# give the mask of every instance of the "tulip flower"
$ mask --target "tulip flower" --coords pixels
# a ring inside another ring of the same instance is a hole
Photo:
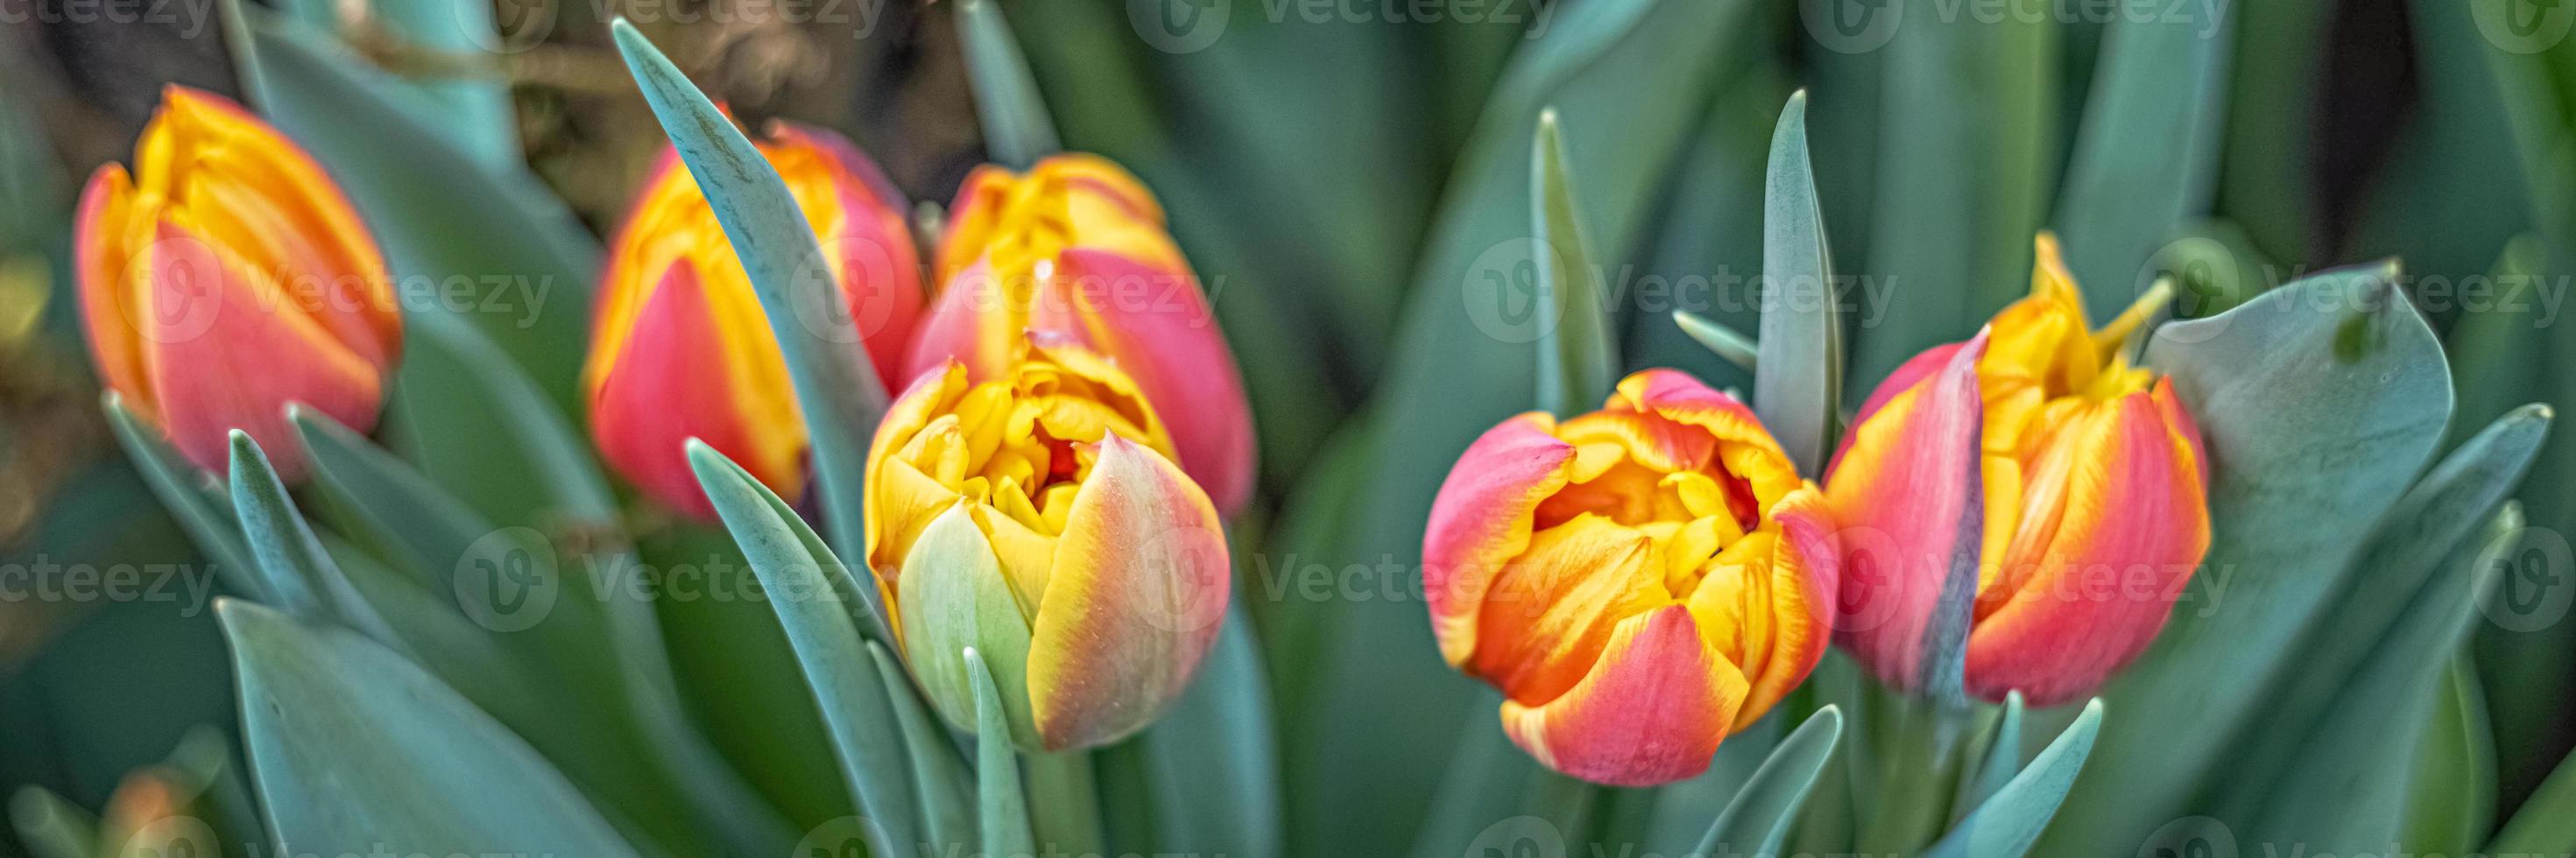
[[[1230,564],[1221,524],[1206,494],[1172,462],[1173,442],[1137,385],[1105,358],[1072,346],[1033,344],[1007,374],[979,383],[955,360],[924,375],[893,405],[874,438],[868,464],[866,545],[905,657],[939,712],[964,729],[975,725],[975,705],[963,651],[975,648],[990,667],[1019,747],[1047,751],[1104,745],[1140,730],[1175,700],[1213,641],[1230,593]]]
[[[1136,177],[1098,156],[1074,154],[1046,158],[1023,176],[989,165],[970,175],[958,194],[935,267],[943,288],[913,348],[911,367],[916,374],[956,358],[979,380],[1004,375],[1024,333],[1057,337],[1107,356],[1125,370],[1170,423],[1181,465],[1230,516],[1248,500],[1255,476],[1255,452],[1249,407],[1236,365],[1195,274],[1166,230],[1163,210]]]
[[[112,162],[95,171],[83,194],[76,220],[77,271],[87,340],[104,381],[138,417],[164,431],[179,452],[202,469],[219,472],[227,467],[230,431],[239,428],[270,451],[281,478],[294,482],[304,471],[303,456],[283,409],[295,401],[361,432],[375,425],[386,377],[401,352],[401,322],[382,254],[350,204],[313,158],[279,132],[221,96],[171,85],[137,145],[133,171]]]
[[[2168,296],[2157,289],[2104,328],[2090,330],[2080,297],[2050,235],[2041,235],[2031,296],[2005,309],[1971,342],[1935,347],[1903,365],[1870,396],[1829,473],[1826,493],[1846,550],[1838,638],[1866,668],[1902,691],[1942,694],[1931,682],[1964,682],[1965,693],[1995,701],[2018,689],[2034,707],[2072,702],[2088,696],[2150,643],[2209,545],[2205,456],[2197,427],[2175,397],[2171,381],[2128,362],[2130,340]],[[1974,565],[1974,591],[1941,598],[1951,573]],[[1957,651],[1956,630],[1965,622],[1964,653]]]
[[[593,436],[604,459],[650,497],[703,521],[716,517],[687,463],[683,445],[694,436],[733,459],[779,495],[794,501],[803,492],[808,439],[782,354],[744,268],[692,175],[667,149],[616,238],[602,280],[585,376]],[[897,386],[904,350],[924,299],[918,255],[900,198],[869,159],[847,141],[828,131],[775,122],[768,139],[755,144],[781,176],[818,236],[823,266],[842,292],[853,323],[884,384]]]
[[[1551,769],[1598,783],[1638,787],[1685,779],[1704,771],[1723,738],[1757,720],[1812,671],[1827,645],[1836,556],[1821,497],[1745,406],[1676,370],[1648,370],[1625,378],[1602,410],[1561,421],[1541,412],[1518,415],[1485,432],[1456,462],[1434,501],[1424,542],[1427,601],[1442,654],[1450,664],[1501,689],[1503,726],[1517,744]]]

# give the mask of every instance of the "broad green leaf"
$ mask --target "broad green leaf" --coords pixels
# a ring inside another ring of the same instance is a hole
[[[9,817],[19,841],[39,858],[94,858],[98,835],[98,820],[77,805],[57,794],[40,786],[22,786],[12,795],[9,807]]]
[[[1778,853],[1823,769],[1829,764],[1842,729],[1840,711],[1829,705],[1813,715],[1781,743],[1718,815],[1692,855],[1741,854],[1767,855]]]
[[[246,87],[259,111],[322,163],[368,224],[385,255],[407,317],[439,315],[467,322],[535,378],[554,408],[571,408],[586,341],[588,285],[598,270],[598,246],[564,207],[523,169],[497,168],[489,157],[470,154],[454,145],[452,134],[432,126],[402,105],[420,102],[408,85],[372,67],[343,46],[300,25],[253,15],[249,28],[257,57]],[[438,427],[480,436],[483,427],[440,421]]]
[[[989,0],[960,0],[956,5],[957,27],[987,147],[995,161],[1015,169],[1026,170],[1040,159],[1063,149],[1053,121],[1017,41],[998,4]]]
[[[927,842],[940,847],[970,848],[978,837],[970,779],[963,762],[943,725],[926,709],[900,663],[881,642],[869,641],[866,646],[907,744],[916,801],[922,813],[921,828],[931,839]]]
[[[2021,693],[2014,691],[2009,693],[1996,718],[1994,728],[1983,738],[1984,752],[1962,768],[1962,784],[1953,802],[1952,817],[1953,824],[1997,794],[2021,768],[2022,728],[2025,707]]]
[[[2197,14],[2145,20],[2122,17],[2106,26],[2099,60],[2055,216],[2068,266],[2086,292],[2086,303],[2094,318],[2110,318],[2135,301],[2155,282],[2149,261],[2188,220],[2207,212],[2214,192],[2222,125],[2226,116],[2226,68],[2233,45],[2225,20]]]
[[[312,626],[258,605],[223,600],[216,608],[232,648],[239,683],[246,750],[280,851],[327,854],[383,851],[429,854],[511,852],[609,856],[636,854],[561,775],[519,738],[392,651],[344,630]]]
[[[1834,415],[1839,406],[1841,374],[1840,329],[1830,252],[1818,203],[1805,123],[1807,95],[1802,91],[1789,98],[1774,133],[1766,179],[1759,360],[1754,366],[1753,409],[1763,424],[1781,444],[1802,474],[1818,480],[1833,442]]]
[[[245,433],[234,429],[230,434],[230,482],[233,504],[252,555],[279,601],[275,607],[313,619],[329,619],[351,627],[396,650],[405,652],[408,648],[334,564],[287,493],[263,450]]]
[[[2299,660],[2298,636],[2326,604],[2340,573],[2437,447],[2451,408],[2451,385],[2434,335],[2391,281],[2395,271],[2377,266],[2328,272],[2279,288],[2220,316],[2165,324],[2151,339],[2144,362],[2170,376],[2181,401],[2202,431],[2210,463],[2211,548],[2155,644],[2108,687],[2105,700],[2125,713],[2101,738],[2099,774],[2080,784],[2042,851],[2049,854],[2096,854],[2133,848],[2158,826],[2189,815],[2187,805],[2225,761],[2227,745],[2210,737],[2234,735],[2261,713],[2262,689]]]
[[[2028,765],[1924,852],[1925,858],[1960,858],[1964,856],[2014,858],[2028,852],[2054,817],[2092,749],[2102,720],[2103,702],[2097,698],[2084,705],[2081,715]]]
[[[388,447],[402,454],[434,482],[492,521],[529,527],[614,528],[619,511],[588,442],[523,369],[483,335],[455,318],[417,313],[407,321],[404,364],[395,379],[384,431]]]
[[[2476,853],[2496,824],[2497,764],[2484,695],[2472,660],[2463,656],[2454,658],[2444,676],[2434,716],[2413,749],[2414,769],[2409,779],[2407,807],[2398,843],[2418,854],[2466,855]]]
[[[1172,709],[1136,739],[1152,796],[1157,849],[1210,851],[1246,858],[1269,858],[1281,854],[1279,765],[1268,676],[1241,595],[1229,603],[1228,615],[1197,675]]]
[[[614,40],[682,161],[701,188],[743,264],[782,353],[807,430],[817,493],[831,543],[842,556],[864,556],[864,472],[868,442],[888,401],[809,223],[775,170],[721,111],[633,26],[622,20],[612,23]],[[861,595],[877,617],[886,615],[871,584]]]
[[[1759,347],[1755,339],[1714,320],[1683,310],[1675,310],[1671,319],[1686,335],[1726,361],[1748,371],[1759,371]]]
[[[1423,825],[1413,836],[1411,855],[1417,858],[1441,858],[1458,855],[1462,848],[1475,842],[1481,833],[1514,817],[1521,807],[1520,789],[1541,771],[1533,759],[1512,744],[1497,717],[1483,717],[1491,712],[1482,707],[1459,729],[1449,761]],[[1477,694],[1477,702],[1499,708],[1500,696],[1488,691]]]
[[[687,453],[701,485],[749,560],[795,650],[832,738],[832,750],[866,818],[875,823],[872,848],[879,855],[924,844],[904,737],[897,726],[887,688],[865,646],[867,638],[885,639],[881,630],[862,635],[875,621],[873,611],[856,597],[850,573],[797,522],[793,510],[732,461],[702,443],[692,441]]]
[[[124,405],[120,395],[112,391],[104,393],[102,403],[112,432],[155,495],[208,558],[217,564],[216,571],[228,585],[265,602],[275,603],[282,597],[270,591],[268,581],[250,561],[251,554],[230,507],[229,498],[206,473],[180,456],[158,428],[145,423]]]
[[[324,414],[292,405],[288,416],[311,466],[316,485],[358,526],[340,528],[346,535],[365,540],[376,553],[396,559],[405,572],[426,573],[415,579],[435,592],[451,591],[458,566],[472,559],[476,544],[499,529],[457,500],[412,467]]]
[[[1560,110],[1570,170],[1584,177],[1580,214],[1597,251],[1623,254],[1638,241],[1674,163],[1695,131],[1755,6],[1699,0],[1611,0],[1561,6],[1544,33],[1523,44],[1495,89],[1447,180],[1439,215],[1432,220],[1391,359],[1364,418],[1350,422],[1362,494],[1336,501],[1349,520],[1304,532],[1342,534],[1336,545],[1285,544],[1273,552],[1332,564],[1375,564],[1369,587],[1406,588],[1429,500],[1460,450],[1496,421],[1527,408],[1537,366],[1527,349],[1537,338],[1534,285],[1511,274],[1530,258],[1528,159],[1538,115],[1549,104]],[[1280,703],[1289,854],[1358,854],[1411,838],[1433,795],[1459,719],[1491,720],[1468,706],[1474,683],[1447,668],[1430,645],[1426,617],[1417,599],[1368,599],[1302,604],[1287,612],[1317,648]],[[1406,699],[1418,716],[1394,723],[1346,702],[1352,699]]]
[[[979,845],[985,855],[1036,855],[1027,803],[1023,792],[1009,722],[994,681],[978,652],[969,648],[964,655],[977,704],[976,778],[978,795]]]
[[[1532,154],[1532,226],[1536,249],[1542,256],[1535,268],[1537,288],[1553,325],[1542,325],[1537,343],[1538,361],[1536,403],[1539,409],[1566,417],[1594,409],[1609,396],[1619,377],[1619,357],[1603,283],[1577,208],[1576,197],[1566,163],[1565,143],[1553,108],[1540,113]]]

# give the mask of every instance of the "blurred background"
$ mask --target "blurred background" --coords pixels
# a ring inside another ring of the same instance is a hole
[[[1438,664],[1412,578],[1422,507],[1468,437],[1527,404],[1532,366],[1474,283],[1481,255],[1527,227],[1528,119],[1550,104],[1562,112],[1586,218],[1619,308],[1628,363],[1684,367],[1725,387],[1750,378],[1679,334],[1668,314],[1685,309],[1753,331],[1764,159],[1782,103],[1805,88],[1821,200],[1846,298],[1851,400],[1916,349],[1963,336],[2027,287],[2034,231],[2064,229],[2077,276],[2096,288],[2180,278],[2183,315],[2209,314],[2320,268],[2401,258],[2411,296],[2444,335],[2459,385],[2455,438],[2526,401],[2576,402],[2576,332],[2559,317],[2576,259],[2576,9],[2547,0],[1821,0],[1660,4],[1636,27],[1581,33],[1583,0],[1022,0],[1003,2],[1068,147],[1116,157],[1158,191],[1240,357],[1261,427],[1263,491],[1237,532],[1240,583],[1269,653],[1296,854],[1405,839],[1431,797],[1476,686]],[[215,578],[108,437],[78,326],[67,260],[71,203],[88,172],[129,152],[166,83],[239,92],[215,0],[0,0],[0,790],[40,785],[95,813],[129,770],[162,761],[190,728],[236,720],[228,661],[203,594]],[[984,152],[949,6],[899,0],[273,0],[335,69],[455,120],[407,127],[542,195],[550,215],[593,235],[612,229],[664,140],[608,43],[604,20],[625,14],[748,124],[784,116],[849,134],[915,202],[943,204]],[[663,621],[700,722],[773,799],[810,826],[845,802],[816,746],[812,708],[765,605],[665,604]],[[2508,575],[2509,602],[2544,614],[2479,626],[2474,647],[2508,811],[2576,745],[2576,641],[2561,562]],[[740,565],[726,539],[638,506],[622,522],[548,522],[563,540],[612,525],[663,564]],[[589,283],[567,282],[536,323],[541,351],[518,356],[542,384],[571,388]],[[2563,536],[2576,521],[2576,444],[2554,439],[2518,496],[2532,525]],[[51,583],[123,567],[162,589],[78,599]],[[1349,843],[1301,842],[1325,818]],[[710,662],[711,650],[772,656]],[[1349,790],[1308,789],[1369,773]]]

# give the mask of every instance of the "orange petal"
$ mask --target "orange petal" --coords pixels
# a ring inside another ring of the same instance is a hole
[[[1957,652],[1967,624],[1984,523],[1980,450],[1982,415],[1976,366],[1986,339],[1982,335],[1954,352],[1939,373],[1895,396],[1857,426],[1829,478],[1825,493],[1842,551],[1835,635],[1864,667],[1901,691],[1955,692],[1927,685],[1955,681]]]
[[[1555,422],[1547,414],[1532,412],[1511,418],[1484,433],[1461,454],[1434,499],[1424,537],[1424,584],[1434,632],[1444,657],[1451,665],[1464,665],[1477,644],[1477,617],[1494,577],[1529,545],[1533,524],[1532,514],[1541,502],[1567,484],[1576,449],[1550,434]]]
[[[2034,501],[2031,516],[2053,515],[2055,520],[2020,529],[1999,586],[1970,640],[1966,662],[1968,691],[1984,699],[1999,700],[2009,691],[2020,690],[2034,707],[2082,700],[2146,648],[2165,623],[2177,595],[2207,551],[2210,533],[2198,456],[2187,436],[2167,422],[2165,409],[2150,394],[2140,391],[2100,405],[2101,412],[2051,442],[2065,447],[2068,466],[2063,476],[2034,477],[2029,491],[2055,493],[2046,512]]]
[[[1769,565],[1769,603],[1758,607],[1770,610],[1770,635],[1765,659],[1737,661],[1751,684],[1746,701],[1732,728],[1739,730],[1751,725],[1811,674],[1830,643],[1833,619],[1830,613],[1839,586],[1839,558],[1831,519],[1822,496],[1811,486],[1793,492],[1769,510],[1768,517],[1779,524],[1779,538],[1773,542]]]
[[[1673,596],[1665,586],[1663,566],[1648,535],[1589,512],[1533,534],[1527,549],[1511,559],[1493,579],[1477,619],[1477,647],[1465,668],[1501,688],[1508,697],[1533,704],[1552,699],[1582,680],[1622,619],[1673,603]]]
[[[777,422],[738,407],[745,395],[733,363],[766,343],[728,343],[729,338],[750,336],[750,332],[722,330],[694,265],[682,260],[670,267],[633,320],[633,327],[619,340],[623,349],[606,361],[591,394],[591,429],[603,459],[651,498],[700,520],[712,521],[716,515],[687,461],[683,442],[694,436],[738,463],[779,495],[793,502],[803,490],[803,424]],[[756,437],[764,432],[793,436],[783,440]]]
[[[1220,522],[1206,495],[1166,458],[1144,446],[1111,434],[1100,441],[1092,468],[1076,493],[1034,625],[1029,664],[1030,697],[1040,736],[1047,750],[1095,746],[1123,738],[1151,722],[1177,697],[1214,640],[1231,591],[1231,566]]]
[[[1619,786],[1651,786],[1685,779],[1703,772],[1736,718],[1749,687],[1741,674],[1703,642],[1686,607],[1676,605],[1623,620],[1584,680],[1561,696],[1535,707],[1507,699],[1500,710],[1507,735],[1548,768],[1585,780]]]

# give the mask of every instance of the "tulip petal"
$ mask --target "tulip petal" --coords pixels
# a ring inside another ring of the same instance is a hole
[[[1428,518],[1423,547],[1426,600],[1443,657],[1453,666],[1463,666],[1476,647],[1478,615],[1492,582],[1506,563],[1528,547],[1533,529],[1533,514],[1540,503],[1568,484],[1577,449],[1549,434],[1555,423],[1548,415],[1532,411],[1507,420],[1484,433],[1459,457],[1436,496]]]
[[[2165,407],[2143,390],[2105,403],[2051,444],[2065,451],[2062,461],[2034,471],[2032,491],[2063,498],[2054,521],[2025,522],[2014,542],[2007,568],[1993,591],[1980,598],[1981,617],[1967,647],[1966,680],[1968,692],[1993,701],[2016,689],[2036,708],[2083,699],[2146,648],[2167,621],[2175,598],[2208,548],[2210,533],[2198,458],[2188,435],[2167,423]]]
[[[1826,496],[1843,550],[1835,635],[1870,672],[1902,691],[1948,696],[1959,693],[1963,658],[1984,532],[1981,447],[1982,409],[1976,368],[1987,338],[1981,333],[1924,382],[1892,397],[1869,419],[1857,424],[1827,483]]]
[[[1583,681],[1558,698],[1534,707],[1506,699],[1500,712],[1507,733],[1519,746],[1553,770],[1592,782],[1622,786],[1647,786],[1687,779],[1705,770],[1745,700],[1749,687],[1742,674],[1704,643],[1687,608],[1675,605],[1624,619]]]
[[[1093,746],[1122,738],[1145,726],[1176,698],[1215,638],[1233,583],[1221,524],[1205,494],[1165,457],[1142,445],[1111,434],[1099,442],[1091,470],[1076,494],[1034,626],[1028,682],[1037,729],[1046,750]]]
[[[1124,255],[1086,248],[1068,248],[1059,255],[1057,271],[1048,283],[1049,293],[1036,301],[1027,324],[1032,332],[1062,333],[1117,362],[1135,382],[1172,432],[1181,466],[1206,490],[1222,513],[1231,515],[1248,501],[1254,484],[1256,457],[1251,412],[1238,368],[1196,276],[1184,265],[1164,269]]]
[[[699,520],[713,520],[715,512],[688,464],[684,443],[693,436],[738,463],[782,498],[797,498],[803,490],[801,430],[795,426],[759,425],[736,406],[739,390],[732,351],[710,307],[710,299],[693,266],[685,261],[671,266],[632,322],[617,354],[601,365],[607,369],[591,392],[592,432],[602,457],[652,498]],[[760,442],[755,436],[795,430],[799,443],[793,446]]]
[[[278,285],[225,251],[164,222],[151,248],[146,298],[132,322],[139,327],[147,372],[154,379],[160,418],[175,447],[200,466],[219,473],[226,469],[230,454],[229,430],[240,428],[269,451],[281,481],[292,483],[304,473],[301,448],[283,410],[294,401],[362,433],[374,425],[381,400],[381,377],[376,365],[349,350],[307,315],[276,306],[283,299]]]
[[[1663,583],[1664,571],[1649,535],[1589,512],[1533,534],[1527,548],[1496,573],[1478,615],[1478,644],[1466,668],[1496,685],[1509,697],[1533,704],[1555,698],[1581,681],[1598,659],[1620,620],[1672,603],[1673,596]]]
[[[1830,613],[1838,589],[1840,561],[1831,520],[1823,496],[1810,486],[1793,492],[1769,511],[1769,517],[1780,524],[1779,538],[1771,544],[1769,604],[1747,608],[1769,610],[1772,630],[1765,659],[1737,661],[1752,687],[1733,727],[1740,731],[1759,718],[1811,674],[1830,643],[1833,619]]]
[[[903,608],[898,630],[906,659],[926,695],[950,723],[969,730],[976,724],[973,688],[963,651],[975,647],[991,670],[1010,721],[1013,742],[1027,748],[1038,747],[1026,677],[1032,637],[991,546],[964,503],[957,503],[930,521],[905,557],[896,600]]]

